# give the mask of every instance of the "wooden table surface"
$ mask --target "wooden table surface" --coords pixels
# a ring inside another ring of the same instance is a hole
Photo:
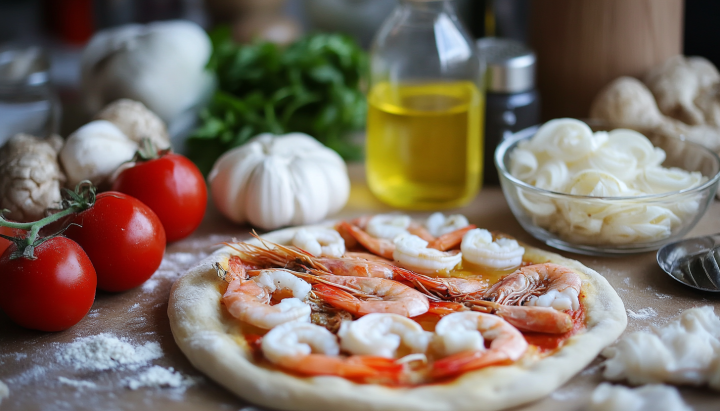
[[[134,410],[138,409],[169,410],[230,410],[257,411],[263,409],[246,403],[201,374],[190,365],[174,342],[168,322],[167,305],[170,288],[175,280],[198,261],[213,251],[220,242],[234,238],[243,239],[248,237],[249,227],[233,225],[218,215],[210,205],[206,217],[198,231],[188,238],[170,245],[160,268],[148,282],[136,289],[116,294],[99,292],[90,314],[72,329],[57,333],[46,333],[27,330],[14,325],[4,314],[0,313],[0,381],[4,381],[10,389],[10,396],[1,403],[0,410]],[[702,305],[720,306],[719,295],[701,293],[680,285],[663,273],[656,263],[654,252],[616,258],[593,257],[560,252],[568,257],[577,259],[605,276],[623,300],[629,316],[627,332],[645,329],[652,325],[663,324],[683,310]],[[185,375],[199,377],[199,383],[186,389],[156,388],[127,389],[123,383],[124,379],[139,372],[125,369],[102,371],[79,371],[55,361],[55,351],[79,337],[101,334],[110,333],[138,344],[154,341],[159,343],[164,355],[151,363],[167,368],[171,367]],[[473,224],[492,230],[502,230],[534,246],[548,248],[525,232],[513,218],[499,187],[483,188],[474,201],[466,207],[450,211],[464,213]],[[593,388],[602,381],[600,361],[596,360],[564,386],[546,398],[516,409],[531,411],[583,409]],[[343,218],[390,210],[373,198],[363,182],[358,167],[350,169],[354,183],[349,203],[337,217]],[[681,388],[682,397],[696,410],[716,410],[720,408],[720,394],[704,388]],[[720,232],[720,202],[714,201],[709,210],[689,236],[697,236]],[[94,382],[97,388],[77,388],[60,383],[58,377]],[[418,218],[427,214],[411,213]]]

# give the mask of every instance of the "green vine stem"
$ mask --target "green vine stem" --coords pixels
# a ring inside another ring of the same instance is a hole
[[[171,148],[160,150],[157,149],[151,139],[145,137],[141,139],[141,140],[137,151],[134,156],[129,162],[144,162],[160,158],[164,155],[171,152]]]
[[[0,211],[0,226],[24,230],[28,232],[27,236],[23,238],[7,236],[0,234],[0,237],[13,242],[17,245],[17,251],[11,255],[11,259],[22,257],[35,260],[34,249],[45,241],[61,234],[67,228],[64,228],[59,232],[47,237],[38,238],[40,230],[44,227],[69,215],[89,208],[94,204],[96,197],[96,189],[90,181],[83,181],[76,186],[74,191],[65,189],[65,197],[62,202],[61,211],[52,214],[38,221],[26,223],[19,223],[6,220],[3,215],[7,210]]]

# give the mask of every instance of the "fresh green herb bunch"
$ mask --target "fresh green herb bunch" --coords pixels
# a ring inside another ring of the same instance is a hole
[[[310,34],[285,48],[266,42],[260,42],[249,45],[238,45],[232,41],[229,29],[223,28],[211,34],[214,50],[207,68],[217,76],[218,88],[208,108],[201,112],[201,125],[188,140],[188,155],[206,174],[220,155],[231,148],[244,144],[253,136],[265,132],[280,134],[291,132],[304,132],[314,137],[327,146],[335,150],[345,159],[357,159],[361,157],[361,147],[349,140],[349,132],[364,127],[367,108],[365,96],[361,89],[367,69],[367,55],[350,37],[338,34]]]

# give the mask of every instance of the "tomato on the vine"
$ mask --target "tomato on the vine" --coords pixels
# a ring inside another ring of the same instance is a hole
[[[136,165],[121,172],[113,185],[113,190],[125,193],[134,197],[146,204],[157,214],[164,227],[168,242],[179,240],[188,236],[197,229],[204,217],[207,199],[207,189],[204,178],[196,166],[184,156],[170,153],[153,159],[137,161]]]
[[[12,242],[4,238],[0,237],[0,254],[2,254],[12,243]],[[0,234],[8,236],[14,236],[15,234],[15,230],[11,228],[7,227],[0,226]]]
[[[75,241],[85,250],[97,273],[97,285],[101,290],[114,292],[127,290],[138,286],[147,280],[159,267],[165,250],[166,238],[162,224],[155,213],[147,206],[138,200],[125,194],[111,191],[97,195],[93,206],[75,216],[65,234],[69,238]]]
[[[59,331],[67,329],[80,321],[89,311],[94,301],[97,279],[92,263],[81,247],[73,241],[65,237],[57,236],[46,240],[34,248],[34,259],[19,257],[11,259],[11,254],[17,250],[15,243],[8,247],[0,257],[0,308],[16,323],[24,327],[44,331]]]

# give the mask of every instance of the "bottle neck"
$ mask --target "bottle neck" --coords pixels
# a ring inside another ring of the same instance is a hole
[[[454,14],[454,10],[450,1],[448,0],[399,0],[400,5],[408,11],[411,12],[436,15],[444,13]]]

